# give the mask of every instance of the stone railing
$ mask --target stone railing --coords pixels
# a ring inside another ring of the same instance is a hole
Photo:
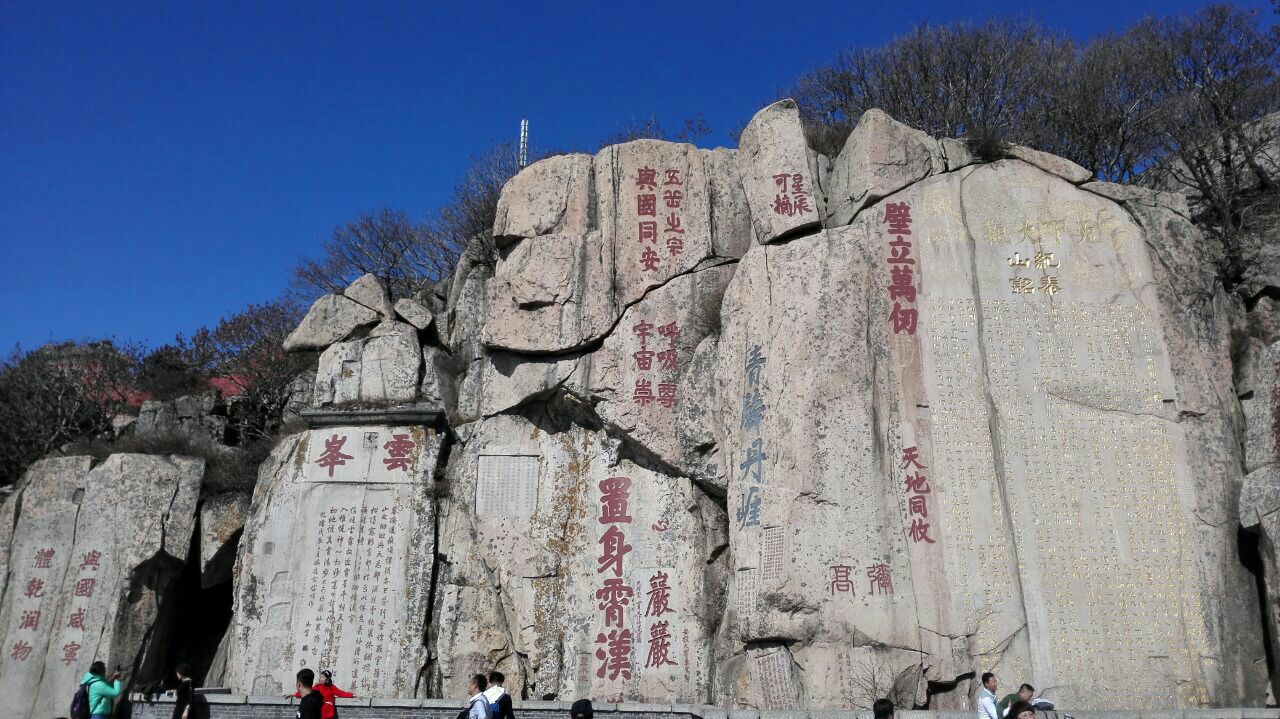
[[[727,710],[709,705],[601,704],[592,706],[597,719],[873,719],[870,710],[783,710],[779,711]],[[340,719],[456,719],[464,704],[461,700],[418,699],[338,699]],[[1040,712],[1037,719],[1280,719],[1280,708],[1226,708],[1198,710],[1085,711]],[[208,693],[202,695],[208,704],[207,719],[295,719],[297,699]],[[514,706],[518,719],[569,719],[571,702],[522,702]],[[173,709],[173,697],[168,695],[148,701],[141,695],[132,695],[132,719],[170,719]],[[904,710],[896,712],[895,719],[974,719],[975,711],[969,710],[916,711]]]

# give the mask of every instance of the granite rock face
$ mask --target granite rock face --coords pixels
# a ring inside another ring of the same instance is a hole
[[[284,346],[285,351],[293,351],[313,349],[322,349],[345,338],[357,329],[377,322],[379,315],[375,310],[341,295],[329,294],[315,301],[299,326],[286,339]]]
[[[1274,473],[1277,400],[1270,304],[1228,297],[1181,195],[1091,182],[1086,169],[1028,148],[1012,148],[1009,159],[980,164],[959,141],[934,139],[875,110],[865,114],[836,159],[806,147],[794,102],[764,108],[745,129],[738,151],[643,140],[535,162],[503,188],[493,242],[473,241],[425,321],[362,320],[322,342],[316,406],[362,405],[371,371],[398,390],[393,403],[439,408],[450,431],[398,425],[314,429],[285,441],[262,470],[240,551],[227,680],[238,692],[278,693],[298,666],[335,665],[367,694],[462,698],[468,674],[500,668],[512,693],[533,698],[716,704],[747,710],[866,708],[879,696],[937,709],[971,709],[975,674],[995,670],[1005,686],[1027,680],[1062,707],[1148,709],[1259,705],[1264,695],[1263,615],[1276,614],[1280,480]],[[358,524],[351,577],[316,562],[352,518],[386,506],[399,513],[402,532],[363,561]],[[1260,534],[1271,604],[1264,610],[1240,555],[1239,526]],[[425,452],[400,484],[387,480],[386,435],[408,434]],[[385,605],[394,640],[379,637],[358,613]],[[326,450],[349,454],[343,465],[323,465]]]
[[[133,667],[144,673],[156,673],[167,660],[165,639],[154,631],[163,604],[181,572],[193,534],[204,461],[191,458],[116,453],[94,468],[89,457],[69,457],[43,460],[30,467],[20,490],[6,502],[5,513],[17,520],[7,547],[9,560],[0,616],[5,651],[0,656],[0,686],[9,698],[8,713],[19,718],[63,715],[68,703],[67,687],[75,687],[91,660]]]

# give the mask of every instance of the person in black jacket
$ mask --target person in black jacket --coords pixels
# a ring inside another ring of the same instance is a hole
[[[296,719],[321,719],[321,714],[323,703],[323,696],[313,689],[315,674],[310,668],[303,668],[296,675],[298,693],[302,695],[296,714]]]
[[[175,673],[179,682],[176,691],[176,700],[171,719],[197,719],[192,715],[191,708],[193,697],[193,684],[190,665],[184,662],[177,665]]]
[[[491,707],[492,719],[514,719],[511,695],[507,693],[503,685],[505,677],[501,672],[494,670],[489,673],[488,678],[489,685],[484,693]],[[492,708],[496,706],[496,711]]]

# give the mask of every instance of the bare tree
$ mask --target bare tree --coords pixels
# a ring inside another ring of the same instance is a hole
[[[337,228],[323,245],[323,255],[318,259],[301,259],[295,267],[291,281],[291,294],[300,301],[308,302],[325,293],[339,292],[356,279],[367,273],[375,274],[386,282],[395,297],[410,296],[425,283],[446,275],[452,268],[458,253],[457,248],[435,233],[425,224],[412,222],[404,212],[384,208],[374,212],[361,213],[356,219]]]
[[[702,113],[682,119],[680,131],[673,133],[668,132],[655,115],[632,120],[616,131],[605,137],[597,146],[597,151],[607,146],[642,139],[652,139],[688,143],[695,143],[709,135],[711,130]]]
[[[0,366],[0,486],[14,483],[31,463],[72,441],[111,433],[114,418],[137,398],[136,382],[140,351],[134,347],[123,346],[111,341],[46,345],[31,352],[24,352],[18,347]]]

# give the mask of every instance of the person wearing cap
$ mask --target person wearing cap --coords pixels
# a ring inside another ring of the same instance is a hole
[[[324,699],[321,708],[321,719],[338,719],[335,698],[354,698],[354,694],[340,689],[333,684],[332,671],[327,669],[320,672],[320,681],[314,686],[314,690],[320,693]],[[294,697],[301,697],[300,693],[295,692]]]
[[[571,719],[592,719],[593,715],[593,708],[590,699],[579,699],[571,704]]]

